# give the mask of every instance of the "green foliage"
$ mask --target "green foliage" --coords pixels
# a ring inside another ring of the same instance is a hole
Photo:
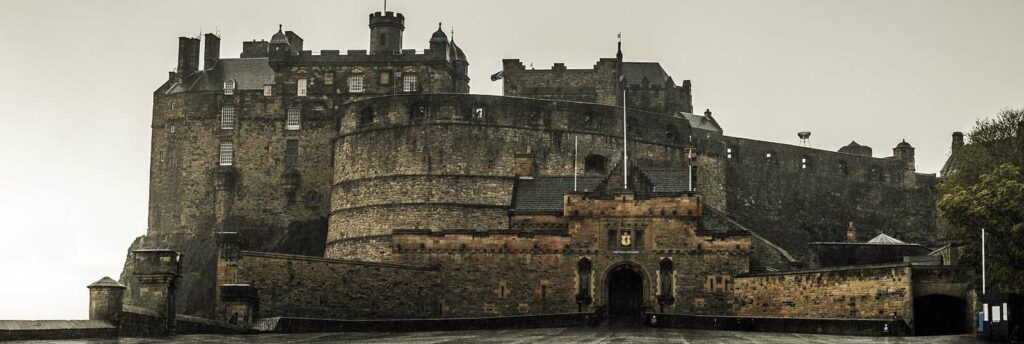
[[[953,228],[952,239],[964,245],[960,263],[980,269],[981,227],[986,229],[986,257],[989,289],[1007,292],[1024,292],[1024,171],[1024,136],[1024,110],[1006,110],[994,119],[979,120],[969,134],[969,144],[957,151],[952,158],[950,173],[939,186],[942,195],[938,203],[940,214]]]

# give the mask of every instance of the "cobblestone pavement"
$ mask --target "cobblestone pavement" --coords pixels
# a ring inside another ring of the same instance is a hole
[[[598,328],[568,328],[513,330],[389,333],[324,333],[302,334],[271,334],[240,336],[202,335],[183,335],[168,339],[154,339],[130,338],[99,340],[39,341],[30,343],[89,343],[129,343],[133,344],[164,343],[373,343],[393,343],[397,344],[414,343],[591,343],[692,343],[818,343],[822,344],[845,343],[984,343],[970,335],[919,337],[866,337],[800,334],[658,329],[645,328],[635,329]]]

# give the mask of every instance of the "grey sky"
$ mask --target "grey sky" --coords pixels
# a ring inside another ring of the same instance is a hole
[[[487,78],[501,68],[501,58],[517,58],[540,69],[562,61],[570,68],[590,68],[600,57],[614,57],[617,32],[621,31],[627,61],[659,61],[678,83],[692,79],[696,113],[710,107],[728,135],[797,144],[797,131],[810,130],[812,146],[833,151],[851,140],[874,147],[875,156],[890,156],[892,147],[903,138],[917,147],[918,172],[935,173],[946,158],[952,131],[969,129],[974,119],[1024,105],[1024,1],[478,1],[431,1],[389,0],[389,8],[406,15],[405,48],[423,49],[440,20],[447,31],[454,25],[455,39],[469,57],[472,93],[500,94],[502,85]],[[177,36],[220,30],[223,57],[238,57],[242,40],[269,39],[279,23],[305,38],[305,49],[366,49],[368,42],[367,13],[381,9],[381,1],[4,1],[0,5],[0,171],[0,319],[87,318],[88,284],[106,275],[118,277],[131,239],[146,232],[151,96],[176,63]]]

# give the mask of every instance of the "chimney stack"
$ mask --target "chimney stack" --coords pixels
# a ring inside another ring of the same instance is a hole
[[[220,47],[220,38],[216,35],[212,33],[208,33],[203,36],[204,44],[204,60],[203,69],[208,70],[212,69],[219,59]]]
[[[197,71],[199,60],[200,40],[197,38],[183,37],[179,37],[178,59],[176,73],[178,80],[180,80]]]

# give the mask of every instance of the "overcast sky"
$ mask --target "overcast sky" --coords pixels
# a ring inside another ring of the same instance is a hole
[[[728,135],[797,144],[797,131],[812,131],[812,146],[833,151],[853,140],[874,148],[875,157],[890,156],[892,147],[904,138],[916,147],[918,172],[936,173],[948,155],[951,131],[968,130],[975,119],[992,115],[1005,108],[1024,108],[1024,1],[607,1],[431,1],[391,0],[387,6],[406,15],[405,48],[424,49],[439,20],[469,56],[472,93],[501,94],[501,85],[487,77],[501,68],[501,58],[517,58],[540,69],[562,61],[570,68],[590,68],[601,57],[614,57],[617,31],[622,33],[626,61],[659,61],[676,82],[692,79],[695,113],[710,108]],[[305,38],[305,49],[366,49],[368,43],[367,13],[380,10],[382,1],[38,1],[0,0],[0,217],[0,319],[71,319],[88,317],[88,284],[105,276],[118,277],[130,242],[146,231],[152,93],[176,65],[177,37],[215,31],[223,37],[221,57],[238,57],[242,40],[269,39],[279,24]]]

